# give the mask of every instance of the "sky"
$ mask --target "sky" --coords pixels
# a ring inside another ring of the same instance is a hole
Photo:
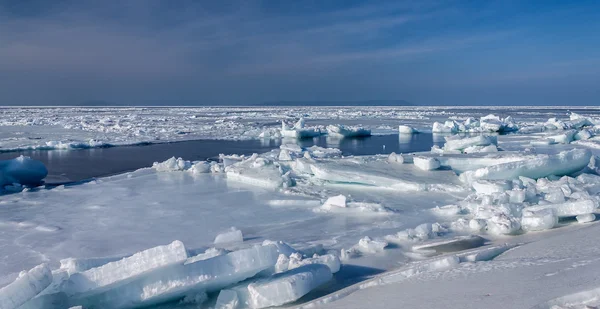
[[[251,0],[198,1],[147,0],[0,0],[0,105],[62,105],[93,101],[103,101],[128,105],[185,105],[254,104],[273,101],[333,101],[402,100],[421,105],[600,105],[600,1],[426,0],[411,1]]]

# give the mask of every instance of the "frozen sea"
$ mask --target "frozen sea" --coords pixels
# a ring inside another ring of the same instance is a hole
[[[596,107],[560,108],[521,107],[475,108],[416,107],[156,108],[28,108],[0,108],[0,182],[4,185],[0,200],[0,308],[66,308],[79,305],[87,308],[260,308],[273,306],[343,308],[586,308],[600,305],[600,251],[596,245],[599,226],[595,217],[600,199],[600,109]],[[43,172],[38,164],[19,155],[42,161],[48,170],[47,182],[70,184],[33,187],[19,185]]]

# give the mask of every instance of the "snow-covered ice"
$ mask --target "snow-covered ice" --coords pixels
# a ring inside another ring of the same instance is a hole
[[[1,183],[7,190],[0,198],[0,308],[191,308],[256,308],[285,305],[307,307],[322,305],[333,308],[363,307],[384,308],[396,307],[507,308],[594,305],[600,272],[594,238],[598,231],[596,215],[600,200],[600,177],[598,173],[600,110],[592,108],[575,110],[538,108],[363,108],[230,108],[129,108],[5,109],[0,124],[0,150],[107,147],[145,142],[165,142],[209,137],[229,139],[275,139],[290,135],[277,150],[252,155],[222,154],[218,162],[192,161],[176,153],[151,167],[66,187],[37,187],[48,173],[42,164],[23,157],[1,163]],[[351,156],[335,148],[305,147],[299,139],[328,134],[330,139],[366,135],[417,133],[424,137],[433,130],[436,145],[431,152]]]

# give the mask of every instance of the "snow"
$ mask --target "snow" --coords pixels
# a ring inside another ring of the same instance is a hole
[[[21,272],[15,281],[0,289],[0,308],[5,309],[16,309],[37,295],[52,283],[52,276],[50,268],[45,264],[41,264],[28,271]]]
[[[242,232],[234,227],[231,227],[228,231],[218,234],[215,238],[214,243],[217,244],[230,243],[239,242],[243,242],[243,237]]]
[[[12,160],[0,160],[0,187],[16,184],[25,185],[37,185],[41,184],[43,179],[47,176],[48,172],[46,168],[42,162],[41,162],[22,155]]]

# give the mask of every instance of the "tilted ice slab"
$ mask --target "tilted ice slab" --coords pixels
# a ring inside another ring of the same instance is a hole
[[[586,149],[572,149],[574,150],[564,151],[554,155],[538,155],[537,157],[520,161],[500,164],[465,172],[459,176],[463,182],[471,183],[478,179],[493,180],[516,179],[520,176],[536,179],[552,175],[559,176],[571,174],[581,170],[589,164],[592,155],[590,151]]]
[[[339,184],[362,185],[376,188],[389,189],[401,191],[424,191],[436,188],[442,189],[447,188],[455,188],[457,178],[452,171],[440,171],[432,172],[422,171],[410,164],[391,164],[384,158],[366,158],[356,157],[356,158],[333,160],[325,160],[316,162],[310,165],[314,178]]]
[[[72,305],[82,305],[86,308],[133,308],[152,305],[174,300],[181,299],[187,295],[203,291],[208,292],[216,291],[251,277],[262,271],[275,265],[280,252],[277,246],[269,244],[236,251],[226,254],[188,264],[178,263],[155,269],[151,272],[118,282],[112,285],[107,289],[99,293],[89,293],[72,296]]]
[[[11,160],[0,160],[0,186],[10,185],[14,183],[25,185],[37,185],[41,183],[43,179],[47,176],[48,172],[45,166],[42,162],[21,155],[21,156]]]
[[[309,264],[284,272],[276,274],[269,278],[259,279],[248,284],[243,284],[229,289],[235,291],[241,307],[258,308],[264,308],[283,305],[295,301],[332,279],[332,274],[328,266],[320,264]],[[227,297],[232,297],[228,294]]]
[[[52,274],[50,268],[45,264],[41,264],[26,272],[22,272],[16,280],[8,285],[0,289],[0,309],[15,309],[24,304],[37,295],[52,283]]]
[[[124,259],[106,264],[102,266],[79,273],[72,274],[64,286],[63,291],[70,295],[78,294],[93,290],[97,291],[112,284],[150,271],[167,265],[184,261],[188,258],[186,249],[181,241],[175,241],[169,245],[156,247],[142,251]]]

